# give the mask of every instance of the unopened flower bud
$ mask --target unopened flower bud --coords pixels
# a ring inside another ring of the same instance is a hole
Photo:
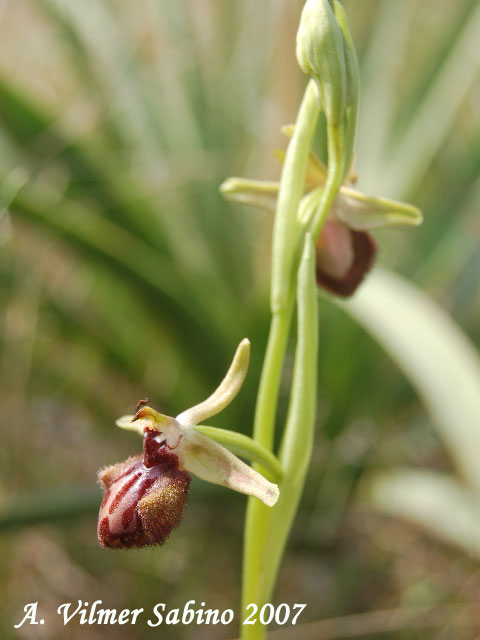
[[[360,76],[357,56],[348,24],[347,16],[343,7],[338,0],[333,0],[333,4],[335,15],[344,37],[344,46],[346,77],[346,96],[345,131],[343,145],[343,161],[342,182],[346,179],[351,170],[353,159],[353,151],[355,139],[358,104],[360,89]]]
[[[360,80],[359,75],[358,60],[344,7],[338,0],[333,0],[334,13],[339,26],[342,31],[344,38],[343,42],[344,48],[346,75],[346,105],[348,106],[356,102],[358,99]]]
[[[297,60],[303,71],[315,80],[322,108],[324,109],[328,123],[335,126],[342,125],[347,101],[347,72],[344,35],[328,0],[307,0],[303,9],[299,29],[297,35]]]
[[[105,491],[99,514],[98,525],[98,541],[103,547],[120,548],[140,547],[164,543],[173,528],[178,526],[182,518],[191,478],[188,473],[179,469],[177,456],[169,449],[165,437],[158,431],[144,428],[143,454],[129,458],[125,461],[106,468],[99,473],[99,480]]]

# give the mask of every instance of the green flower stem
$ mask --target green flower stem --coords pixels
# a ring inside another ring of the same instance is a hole
[[[331,207],[339,190],[343,180],[344,166],[343,158],[344,138],[344,132],[343,127],[338,127],[334,125],[327,126],[328,142],[328,170],[327,179],[317,208],[313,216],[310,227],[314,241],[317,239],[325,222]]]
[[[303,192],[309,152],[319,112],[318,100],[314,80],[309,80],[298,115],[294,131],[288,147],[282,172],[278,201],[273,233],[271,299],[271,309],[274,314],[286,308],[293,275],[293,265],[297,251],[296,238],[298,208]]]
[[[256,500],[248,499],[244,545],[242,612],[247,615],[246,605],[256,603],[259,608],[271,597],[280,562],[303,488],[306,471],[312,448],[316,382],[317,323],[314,243],[320,232],[342,182],[344,167],[344,128],[331,125],[328,128],[329,159],[327,180],[319,196],[319,202],[307,224],[298,218],[309,153],[318,111],[314,86],[311,80],[307,88],[295,127],[295,132],[288,149],[281,181],[274,230],[272,276],[272,321],[257,401],[253,439],[268,450],[272,450],[274,430],[280,382],[294,306],[296,283],[298,288],[298,335],[294,378],[290,400],[290,408],[282,448],[281,459],[284,476],[280,486],[280,500],[272,510]],[[266,631],[261,624],[242,626],[242,639],[247,640],[263,640]],[[295,277],[300,242],[304,247],[297,283]],[[313,231],[305,245],[303,235],[308,227]],[[285,253],[278,256],[279,246]]]
[[[283,365],[293,313],[293,297],[290,296],[286,308],[272,316],[269,338],[258,392],[254,428],[254,440],[271,451],[273,444],[273,438],[278,396]],[[262,558],[273,510],[257,500],[249,498],[247,506],[244,541],[242,592],[242,617],[249,614],[245,607],[251,603],[264,604],[259,592],[260,578],[264,570]],[[242,638],[250,640],[261,640],[264,636],[264,628],[259,624],[249,626],[242,626]],[[254,465],[261,474],[267,470],[262,466]]]
[[[268,451],[272,451],[280,383],[295,303],[297,301],[297,339],[294,369],[288,413],[279,456],[283,474],[280,483],[280,496],[276,505],[271,509],[253,499],[248,500],[244,545],[242,616],[248,615],[247,604],[254,603],[260,608],[271,599],[280,563],[302,492],[311,455],[315,420],[318,337],[318,313],[316,289],[316,265],[315,244],[339,190],[350,170],[354,142],[358,93],[358,67],[343,7],[335,0],[335,12],[339,17],[338,23],[327,0],[312,1],[305,5],[297,38],[297,57],[303,70],[313,76],[307,86],[295,125],[285,158],[279,188],[273,234],[271,292],[272,317],[269,338],[258,393],[254,426],[254,440]],[[319,95],[326,115],[328,148],[328,168],[324,184],[302,198],[305,188],[305,179],[312,142],[320,108],[318,100]],[[223,184],[223,193],[232,199],[259,205],[270,209],[276,193],[276,184],[242,183],[238,181]],[[266,631],[261,623],[242,626],[242,640],[264,640]],[[264,466],[259,471],[268,471]]]
[[[248,603],[255,602],[260,608],[271,596],[280,562],[302,491],[306,472],[311,454],[316,401],[316,379],[318,331],[316,282],[315,277],[315,254],[311,237],[308,233],[298,275],[298,337],[291,400],[281,452],[281,462],[284,476],[280,485],[280,500],[272,510],[258,501],[250,500],[248,504],[245,543],[243,594],[243,614]],[[265,636],[265,630],[261,624],[242,626],[242,639],[247,640],[262,640]],[[270,362],[267,349],[266,363]],[[272,332],[274,338],[279,334]],[[276,345],[274,340],[269,345]]]
[[[272,267],[272,295],[271,299],[272,317],[268,342],[258,393],[254,426],[254,440],[268,450],[272,450],[279,389],[294,307],[295,295],[295,282],[294,278],[298,244],[298,210],[303,193],[309,154],[319,110],[314,81],[309,81],[297,119],[293,135],[288,148],[282,174],[273,234]],[[265,602],[260,587],[265,569],[263,555],[273,511],[258,501],[249,499],[247,508],[244,543],[242,614],[247,616],[246,605],[253,602],[260,606]],[[242,637],[249,640],[258,640],[264,637],[265,631],[260,624],[242,626]],[[262,473],[266,470],[261,467],[255,467]]]
[[[306,300],[306,264],[315,265],[313,243],[318,236],[341,184],[343,167],[342,158],[343,128],[329,127],[329,163],[327,179],[317,207],[310,222],[313,233],[308,242],[310,248],[307,259],[304,254],[299,272],[303,273],[298,295],[302,291],[302,303],[298,299],[299,313],[299,332],[295,370],[303,372],[295,374],[292,389],[291,404],[282,451],[282,465],[285,475],[280,487],[281,496],[277,505],[272,510],[258,501],[249,499],[247,509],[244,548],[242,611],[246,616],[246,605],[253,602],[261,607],[271,596],[279,565],[303,488],[307,464],[310,458],[313,420],[298,417],[309,411],[316,395],[310,393],[310,382],[316,383],[316,329],[312,332],[311,327],[316,327],[317,317]],[[273,312],[268,344],[258,393],[253,439],[268,450],[272,449],[279,388],[294,306],[295,283],[293,276],[296,270],[298,243],[303,240],[301,228],[306,228],[298,219],[298,210],[301,200],[301,195],[291,199],[295,208],[288,215],[289,220],[284,229],[289,228],[287,250],[292,249],[292,254],[285,262],[272,265],[272,293],[275,280],[275,265],[281,274],[288,263],[288,269],[283,277],[283,288],[281,297],[272,297]],[[307,126],[305,111],[316,121],[318,113],[315,94],[315,109],[307,110],[305,105],[312,96],[312,83],[309,83],[295,128],[296,133],[306,127],[311,134],[307,147],[305,135],[301,135],[302,153],[294,156],[293,165],[282,174],[276,218],[285,214],[280,194],[295,191],[282,186],[285,180],[291,180],[303,187],[313,128]],[[265,628],[260,623],[242,627],[242,639],[247,640],[262,640],[265,636]],[[306,430],[300,439],[293,437],[294,424],[304,424]],[[310,270],[309,288],[315,290],[314,266]],[[308,350],[315,361],[305,360]],[[308,334],[311,345],[304,339]],[[293,474],[295,464],[298,472]],[[276,236],[274,228],[274,250]]]
[[[259,609],[267,602],[261,591],[261,586],[264,582],[263,577],[266,571],[264,553],[272,516],[272,511],[277,507],[269,508],[257,500],[253,500],[249,498],[247,506],[244,545],[242,591],[242,621],[249,613],[246,608],[250,603],[255,603]],[[258,622],[253,625],[241,625],[241,640],[264,640],[266,633],[265,627]],[[280,485],[280,493],[283,490]]]
[[[318,336],[318,300],[316,282],[316,260],[315,251],[311,236],[307,233],[298,274],[297,303],[297,342],[289,408],[280,450],[280,460],[283,471],[283,477],[280,486],[280,497],[273,510],[264,552],[264,571],[262,575],[259,590],[263,601],[267,601],[271,598],[281,560],[302,493],[313,447],[314,431],[316,412]]]
[[[259,463],[264,471],[264,475],[271,481],[277,483],[281,480],[282,474],[282,468],[280,462],[273,453],[251,438],[243,434],[230,430],[204,425],[199,425],[194,428],[201,433],[209,437],[230,450],[237,455],[245,458],[253,462]]]
[[[284,359],[288,340],[293,312],[293,297],[290,295],[285,309],[280,312],[274,313],[272,317],[268,341],[258,394],[253,432],[255,440],[265,448],[272,450],[278,396]]]

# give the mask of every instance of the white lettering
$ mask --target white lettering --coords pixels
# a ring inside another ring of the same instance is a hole
[[[190,607],[191,604],[195,605],[195,600],[189,600],[186,604],[183,611],[182,618],[182,624],[186,625],[191,624],[195,615],[195,611]]]
[[[176,625],[180,623],[179,611],[178,607],[177,609],[173,609],[168,612],[165,622],[169,625]]]
[[[96,621],[94,615],[97,604],[102,604],[102,600],[96,600],[92,605],[91,607],[89,616],[88,621],[89,624],[94,624]]]
[[[221,617],[221,622],[223,625],[227,625],[231,623],[234,617],[234,613],[232,609],[227,609],[222,612]]]
[[[205,612],[206,617],[205,624],[214,624],[214,625],[218,624],[219,620],[219,610],[217,609],[211,610],[213,609],[207,609]]]
[[[70,615],[68,615],[68,612],[72,604],[73,603],[65,603],[59,606],[57,610],[57,615],[61,615],[62,608],[64,610],[63,613],[64,625],[68,624],[68,623],[78,612],[81,608],[82,604],[82,600],[78,600],[78,605],[75,611]]]
[[[151,627],[155,627],[159,626],[162,622],[163,621],[163,617],[159,610],[164,611],[166,606],[165,603],[157,603],[154,608],[152,612],[156,615],[158,622],[154,623],[149,619],[146,623]]]
[[[114,624],[117,622],[116,615],[116,609],[99,609],[98,613],[98,617],[97,624]]]
[[[30,624],[35,624],[33,625],[39,624],[36,619],[36,615],[37,611],[38,601],[36,602],[25,605],[24,610],[26,614],[20,623],[14,625],[13,624],[14,628],[19,628],[28,620],[30,620]],[[40,622],[43,623],[43,621]]]

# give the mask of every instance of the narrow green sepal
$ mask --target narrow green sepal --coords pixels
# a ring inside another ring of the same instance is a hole
[[[368,196],[354,189],[342,187],[335,203],[335,213],[340,220],[355,230],[367,230],[385,228],[395,226],[419,226],[423,220],[422,213],[418,208],[408,204],[384,198]]]
[[[258,207],[270,211],[275,211],[280,184],[276,182],[253,180],[235,177],[231,177],[224,181],[220,187],[220,192],[227,200]]]

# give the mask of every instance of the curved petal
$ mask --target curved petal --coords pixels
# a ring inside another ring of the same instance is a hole
[[[134,425],[137,421],[141,426],[141,434],[146,426],[153,430],[160,432],[165,435],[169,445],[176,448],[178,445],[179,437],[183,436],[183,432],[182,425],[179,424],[175,418],[161,414],[148,406],[144,406],[138,410],[133,419]]]
[[[277,485],[266,480],[263,476],[247,465],[225,448],[207,437],[193,430],[189,430],[184,436],[182,444],[183,464],[186,469],[204,480],[227,487],[241,493],[256,497],[268,506],[273,506],[279,498],[279,490]]]
[[[119,427],[126,430],[137,431],[140,435],[144,435],[143,434],[144,427],[148,426],[148,422],[145,420],[138,420],[133,422],[134,415],[125,415],[118,418],[114,423]]]
[[[116,425],[121,428],[127,430],[135,431],[143,436],[145,427],[159,431],[165,435],[168,443],[172,446],[176,446],[179,437],[182,433],[181,425],[172,417],[161,414],[149,407],[143,407],[134,415],[125,415],[116,420]]]
[[[192,427],[212,416],[217,414],[231,402],[237,394],[241,387],[245,378],[248,368],[250,349],[250,343],[245,337],[238,346],[231,365],[226,375],[215,392],[204,401],[188,409],[177,416],[175,419],[185,427]]]

